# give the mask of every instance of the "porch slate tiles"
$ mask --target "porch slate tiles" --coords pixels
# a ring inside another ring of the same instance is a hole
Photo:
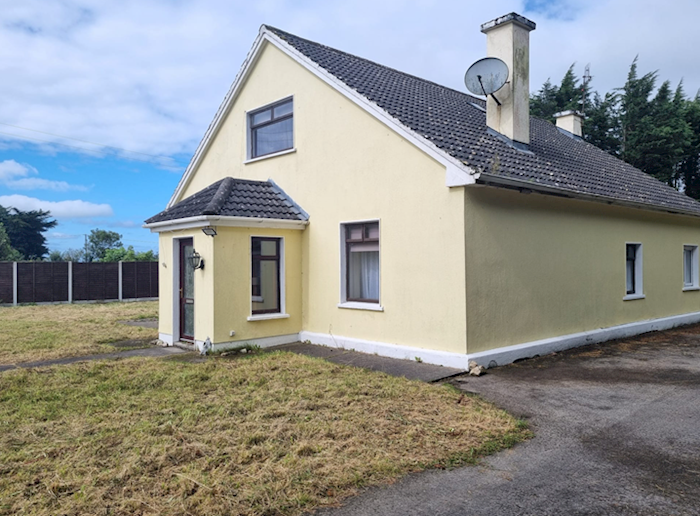
[[[394,376],[402,376],[412,380],[417,380],[427,382],[434,382],[465,373],[465,370],[406,360],[383,357],[375,355],[311,344],[301,343],[294,343],[266,349],[271,350],[282,350],[324,359],[337,364],[353,366],[382,372]]]

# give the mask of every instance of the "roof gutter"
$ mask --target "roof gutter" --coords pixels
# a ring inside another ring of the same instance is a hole
[[[483,172],[479,174],[476,182],[481,185],[512,188],[524,191],[533,191],[556,196],[570,198],[626,207],[636,208],[651,211],[655,211],[678,215],[682,215],[696,217],[700,217],[700,213],[678,209],[672,209],[665,206],[621,200],[594,194],[583,194],[560,188],[543,185],[526,181],[521,181]]]
[[[304,230],[308,224],[308,220],[297,220],[265,218],[222,216],[204,215],[202,216],[189,217],[165,221],[144,224],[142,227],[149,229],[152,233],[169,232],[188,229],[195,229],[209,226],[226,227],[262,228]]]

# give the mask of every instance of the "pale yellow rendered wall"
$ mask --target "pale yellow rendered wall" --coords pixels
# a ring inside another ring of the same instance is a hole
[[[215,330],[211,340],[215,343],[247,340],[280,335],[287,335],[297,333],[301,330],[302,309],[301,304],[301,248],[302,230],[288,230],[236,228],[220,228],[215,239],[216,280],[214,284],[214,308]],[[284,239],[285,307],[289,318],[257,321],[246,320],[251,314],[251,236],[264,236]],[[235,331],[235,336],[230,336],[230,330]]]
[[[174,256],[178,251],[176,239],[192,237],[195,250],[204,258],[204,269],[194,271],[194,289],[195,309],[194,314],[195,340],[202,341],[213,336],[214,322],[213,299],[212,293],[214,282],[214,242],[212,238],[204,235],[200,229],[160,233],[159,240],[159,332],[171,335],[177,334],[180,330],[174,327],[173,313],[174,289],[176,293],[179,289],[179,277],[173,280],[173,271],[177,270],[176,260]]]
[[[494,348],[642,320],[700,311],[700,291],[683,292],[683,244],[700,244],[700,220],[590,202],[481,187],[465,189],[468,317],[468,352],[472,353]],[[643,287],[646,299],[625,301],[625,242],[643,243]]]
[[[466,351],[464,235],[464,195],[461,188],[450,189],[445,186],[446,169],[271,45],[267,45],[246,84],[191,182],[185,189],[183,199],[224,176],[262,180],[271,178],[310,214],[310,225],[301,235],[303,308],[302,329],[313,332],[462,353]],[[361,311],[337,308],[340,297],[340,222],[381,218],[381,302],[385,312]],[[294,141],[297,152],[246,164],[246,112],[290,96],[294,96]],[[256,324],[274,326],[277,322],[267,321]]]

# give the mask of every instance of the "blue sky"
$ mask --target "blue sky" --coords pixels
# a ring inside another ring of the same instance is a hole
[[[434,0],[363,0],[338,2],[315,0],[259,0],[255,2],[232,0],[62,0],[0,0],[0,69],[0,205],[29,209],[49,209],[60,224],[47,234],[50,249],[80,248],[91,228],[109,229],[123,234],[123,242],[139,250],[157,249],[157,237],[141,227],[143,220],[164,208],[198,143],[249,50],[262,22],[463,91],[463,75],[470,64],[485,55],[485,36],[478,31],[481,23],[515,10],[538,23],[531,36],[531,90],[537,90],[548,77],[557,83],[574,61],[579,76],[590,62],[594,88],[602,93],[623,84],[630,64],[637,54],[641,72],[656,70],[675,87],[682,78],[687,93],[693,96],[700,86],[700,33],[695,26],[700,10],[697,0],[640,1],[618,0]]]

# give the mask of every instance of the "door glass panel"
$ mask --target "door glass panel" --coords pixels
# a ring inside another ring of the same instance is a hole
[[[183,331],[184,335],[192,337],[194,334],[194,303],[191,302],[187,303],[186,301],[183,308],[184,314],[184,320]]]
[[[185,245],[183,255],[184,259],[183,296],[185,298],[194,298],[194,270],[189,259],[193,252],[193,245]]]

